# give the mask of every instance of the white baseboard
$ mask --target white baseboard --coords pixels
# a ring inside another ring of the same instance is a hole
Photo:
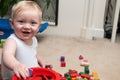
[[[104,29],[94,28],[93,31],[93,37],[100,38],[104,38]]]
[[[86,39],[101,38],[104,38],[104,29],[96,28],[89,28],[83,27],[85,28],[82,28],[81,32],[82,30],[81,34],[81,38],[82,37]]]

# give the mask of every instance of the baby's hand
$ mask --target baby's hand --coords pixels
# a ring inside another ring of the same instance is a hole
[[[41,66],[44,68],[48,68],[52,69],[53,66],[50,64],[46,63]]]
[[[29,71],[27,67],[25,66],[27,65],[22,64],[18,64],[14,66],[13,70],[17,77],[25,79],[28,77],[29,77]]]
[[[53,66],[51,65],[46,65],[45,68],[50,68],[51,70]]]

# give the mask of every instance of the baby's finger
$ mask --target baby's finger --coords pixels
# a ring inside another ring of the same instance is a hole
[[[15,72],[15,75],[19,78],[21,78],[19,73],[17,72]]]
[[[21,76],[23,79],[27,79],[25,78],[29,77],[29,73],[28,69],[24,69],[23,71],[20,71]]]
[[[46,65],[45,68],[48,68],[52,69],[54,67],[51,65]]]

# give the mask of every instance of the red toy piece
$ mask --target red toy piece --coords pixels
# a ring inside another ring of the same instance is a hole
[[[68,73],[71,74],[78,73],[76,70],[72,70],[70,68]]]
[[[51,69],[45,68],[31,68],[33,71],[31,77],[30,77],[25,80],[60,80],[61,76],[60,74]],[[19,79],[15,74],[12,78],[12,80],[22,80],[24,79]]]
[[[79,60],[83,60],[84,58],[81,54],[79,57]]]
[[[31,78],[27,78],[26,80],[42,80],[42,77],[29,77]]]
[[[61,67],[65,67],[66,66],[66,62],[65,61],[61,61]]]
[[[70,75],[71,78],[74,78],[80,75],[76,73],[73,73],[71,74]]]
[[[88,78],[86,79],[90,80],[90,78],[91,76],[87,74],[81,74],[80,76],[83,78]]]
[[[66,77],[61,77],[61,79],[59,80],[66,80]]]

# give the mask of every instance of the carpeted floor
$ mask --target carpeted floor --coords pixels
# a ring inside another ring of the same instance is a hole
[[[84,68],[80,66],[80,62],[81,62],[79,59],[79,55],[83,55],[83,57],[89,61],[90,65],[89,70],[90,68],[90,73],[95,72],[97,72],[100,78],[100,80],[116,80],[120,79],[120,75],[119,77],[120,71],[120,62],[119,64],[120,58],[120,43],[117,43],[119,42],[120,42],[120,38],[119,37],[118,42],[116,43],[111,43],[110,40],[106,39],[99,39],[89,40],[91,41],[78,38],[63,37],[57,36],[39,35],[38,37],[37,35],[39,42],[39,50],[41,55],[45,60],[53,65],[53,69],[58,72],[62,74],[62,75],[68,71],[70,69],[74,69],[78,71],[79,72],[84,70]],[[66,67],[60,67],[60,57],[65,55]],[[0,52],[1,54],[1,50],[0,48]]]
[[[97,72],[98,73],[101,80],[113,80],[120,79],[120,75],[119,77],[120,71],[120,62],[119,64],[120,58],[120,38],[118,38],[116,43],[111,43],[110,40],[106,39],[95,39],[91,41],[82,39],[80,38],[71,38],[67,37],[49,36],[39,36],[39,49],[41,56],[43,56],[44,59],[53,64],[53,69],[62,74],[63,74],[69,70],[67,69],[74,69],[78,71],[84,71],[84,68],[80,66],[80,62],[82,62],[78,59],[79,55],[83,55],[85,59],[87,59],[89,61],[90,65],[90,73],[95,72]],[[66,67],[60,67],[60,56],[65,56],[66,63]]]

